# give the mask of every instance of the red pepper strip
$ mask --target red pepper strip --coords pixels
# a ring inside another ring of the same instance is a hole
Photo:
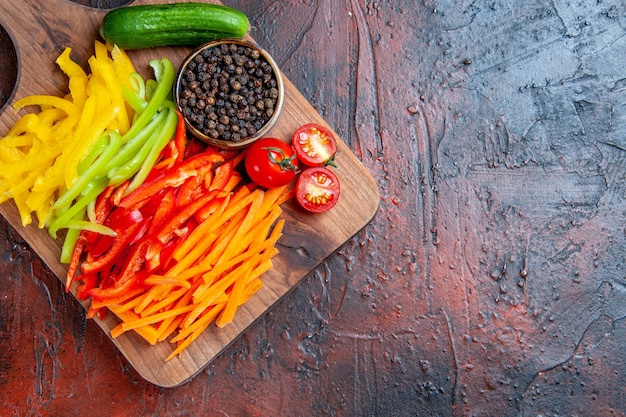
[[[161,177],[164,174],[169,170],[176,166],[176,161],[174,161],[171,165],[158,168],[154,168],[149,171],[144,181],[144,183],[148,183],[152,181],[157,178]]]
[[[198,175],[188,178],[178,189],[176,199],[176,206],[181,207],[188,205],[190,203],[203,191],[201,187],[203,183],[211,183],[213,176],[213,165],[206,165],[198,168]]]
[[[97,286],[99,279],[98,274],[94,273],[92,274],[82,274],[80,277],[80,281],[83,283],[76,288],[76,294],[77,298],[83,300],[88,298],[89,296],[88,292]]]
[[[177,235],[178,239],[171,239],[168,243],[164,244],[157,239],[150,239],[150,245],[147,250],[146,257],[147,265],[146,270],[152,273],[157,267],[165,267],[163,269],[167,270],[167,265],[172,261],[174,252],[177,247],[180,243],[197,225],[193,220],[190,220],[184,231],[180,231]]]
[[[200,223],[207,219],[207,218],[217,210],[224,201],[226,197],[218,197],[220,198],[215,198],[210,201],[196,212],[195,219],[198,223]]]
[[[91,273],[101,271],[110,266],[124,250],[125,251],[132,241],[136,239],[137,232],[140,232],[146,221],[142,221],[137,223],[133,224],[126,228],[118,231],[118,236],[114,239],[113,244],[107,252],[102,256],[91,262],[83,263],[81,267],[83,273]]]
[[[101,320],[105,319],[107,309],[102,307],[100,308],[94,308],[90,307],[86,313],[86,317],[87,319],[91,319],[97,316]]]
[[[70,262],[68,267],[68,271],[66,281],[65,290],[69,291],[73,281],[81,259],[82,254],[87,242],[87,238],[86,236],[87,232],[83,230],[79,235],[74,248]]]
[[[127,180],[118,186],[115,190],[111,197],[111,200],[114,205],[119,205],[119,203],[122,199],[126,191],[130,184],[130,181]]]
[[[157,238],[161,243],[166,244],[178,230],[182,227],[184,223],[188,221],[196,212],[210,201],[215,198],[217,192],[211,192],[199,198],[180,210],[175,214],[171,218],[159,231],[156,235]]]
[[[178,151],[174,142],[170,141],[167,146],[163,150],[160,156],[158,163],[154,165],[153,170],[159,170],[168,169],[174,166],[174,164],[178,161],[179,157]]]
[[[94,221],[99,224],[103,224],[106,218],[114,207],[112,200],[112,195],[114,191],[114,186],[107,186],[97,198],[96,200],[94,212],[95,212],[95,217]],[[95,232],[84,231],[80,233],[85,240],[86,246],[82,249],[85,251],[91,252],[91,248],[93,244],[104,236]],[[77,256],[79,255],[73,254]]]
[[[214,177],[208,189],[209,191],[218,190],[222,190],[226,185],[230,179],[233,173],[234,166],[232,160],[228,160],[221,164],[216,168]]]
[[[108,185],[104,190],[97,198],[95,206],[95,216],[96,214],[95,222],[102,224],[114,206],[112,198],[115,188],[114,186]]]
[[[166,270],[172,267],[171,262],[175,261],[173,257],[174,252],[179,245],[180,241],[184,240],[195,227],[195,224],[193,227],[189,227],[186,233],[180,236],[178,240],[173,239],[168,242],[163,248],[159,256],[160,260],[160,263],[164,270]]]
[[[193,175],[197,175],[197,169],[202,166],[208,164],[212,164],[223,161],[223,157],[215,153],[203,153],[188,159],[150,181],[145,182],[131,193],[122,199],[119,204],[120,207],[128,208],[152,196],[161,190],[170,187],[178,187],[189,177]]]
[[[185,156],[185,152],[187,147],[186,127],[184,119],[180,111],[177,110],[178,117],[178,121],[177,128],[175,132],[174,143],[178,154],[177,161],[182,161]]]
[[[96,298],[91,298],[91,308],[98,309],[104,308],[105,309],[109,306],[117,304],[124,304],[124,303],[140,294],[145,292],[148,287],[143,284],[145,280],[149,275],[144,272],[146,271],[139,271],[136,278],[134,283],[122,294],[118,297],[112,298],[107,298],[100,300]]]
[[[164,224],[166,220],[169,216],[174,210],[175,206],[175,195],[173,189],[168,189],[163,196],[157,207],[154,212],[151,222],[150,227],[146,233],[150,236],[155,234],[158,229]]]
[[[94,258],[98,258],[104,254],[111,246],[116,237],[108,235],[104,235],[93,233],[94,237],[90,240],[88,240],[88,243],[84,249],[87,254],[87,262],[91,262]]]
[[[152,271],[160,265],[161,261],[161,253],[165,245],[157,239],[152,239],[148,238],[150,241],[146,254],[147,268],[148,271]]]
[[[192,136],[191,140],[188,143],[185,152],[184,159],[187,159],[198,154],[203,153],[209,150],[214,149],[205,143],[200,141]]]
[[[113,300],[118,299],[126,293],[135,285],[141,284],[147,275],[145,270],[142,274],[138,274],[145,262],[146,251],[148,246],[149,241],[145,240],[134,246],[118,278],[113,285],[105,288],[94,288],[89,291],[89,295],[100,302],[105,302],[108,300]]]
[[[137,231],[133,239],[130,243],[130,245],[133,245],[138,242],[145,236],[149,228],[150,224],[150,219],[148,218],[145,220],[147,221],[143,221],[140,228]]]
[[[144,219],[144,215],[142,210],[134,208],[130,209],[116,208],[110,214],[105,221],[105,224],[110,227],[115,231],[122,230],[122,231],[127,228],[134,224],[138,223]]]
[[[103,223],[114,230],[126,228],[131,224],[138,222],[143,218],[151,216],[151,210],[154,211],[154,207],[158,206],[160,200],[165,193],[165,190],[154,194],[151,198],[140,201],[132,207],[124,207],[116,206],[109,214]]]

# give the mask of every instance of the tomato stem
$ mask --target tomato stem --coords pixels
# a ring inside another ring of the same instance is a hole
[[[287,157],[284,151],[277,147],[265,147],[261,149],[268,151],[268,156],[270,161],[280,167],[283,172],[289,170],[294,172],[298,170],[298,167],[292,163],[296,156],[295,154],[290,157]],[[273,153],[278,153],[281,157],[280,159],[276,159]]]
[[[339,153],[339,151],[337,151],[322,164],[325,166],[331,166],[335,168],[339,168],[335,161],[336,158]]]

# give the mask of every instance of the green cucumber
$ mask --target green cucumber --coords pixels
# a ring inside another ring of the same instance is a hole
[[[111,10],[104,16],[99,32],[104,40],[125,50],[139,49],[162,46],[196,46],[216,39],[229,38],[242,39],[249,31],[249,22],[247,16],[239,10],[222,5],[190,2],[191,3],[181,3],[127,6]]]

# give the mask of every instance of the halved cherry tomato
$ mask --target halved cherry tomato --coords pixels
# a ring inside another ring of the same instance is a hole
[[[308,168],[301,172],[297,181],[295,193],[296,200],[305,210],[315,213],[320,213],[330,210],[337,202],[340,195],[340,184],[338,178],[332,171],[325,167],[320,166]]]
[[[295,131],[292,138],[292,145],[297,157],[303,164],[311,167],[325,165],[330,165],[335,166],[334,159],[337,153],[337,145],[336,140],[332,133],[326,128],[318,124],[310,123],[302,126]]]
[[[246,154],[245,165],[246,171],[251,180],[262,187],[269,188],[275,188],[286,184],[293,180],[298,170],[298,162],[293,148],[288,144],[279,139],[267,137],[269,138],[261,138],[248,147]]]

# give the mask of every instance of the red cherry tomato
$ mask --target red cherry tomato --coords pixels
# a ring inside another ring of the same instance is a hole
[[[308,168],[301,172],[296,185],[295,196],[297,202],[306,210],[315,213],[320,213],[330,210],[337,202],[340,195],[340,184],[338,178],[332,171],[325,167],[320,166]]]
[[[292,146],[294,149],[297,157],[302,164],[309,166],[334,165],[334,159],[337,152],[337,145],[336,140],[332,133],[326,128],[317,124],[310,123],[302,126],[295,131],[292,138]]]
[[[290,145],[276,138],[261,138],[248,147],[246,152],[245,163],[246,172],[252,181],[265,188],[275,188],[286,184],[295,178],[296,173],[298,169],[298,162],[294,150]]]

